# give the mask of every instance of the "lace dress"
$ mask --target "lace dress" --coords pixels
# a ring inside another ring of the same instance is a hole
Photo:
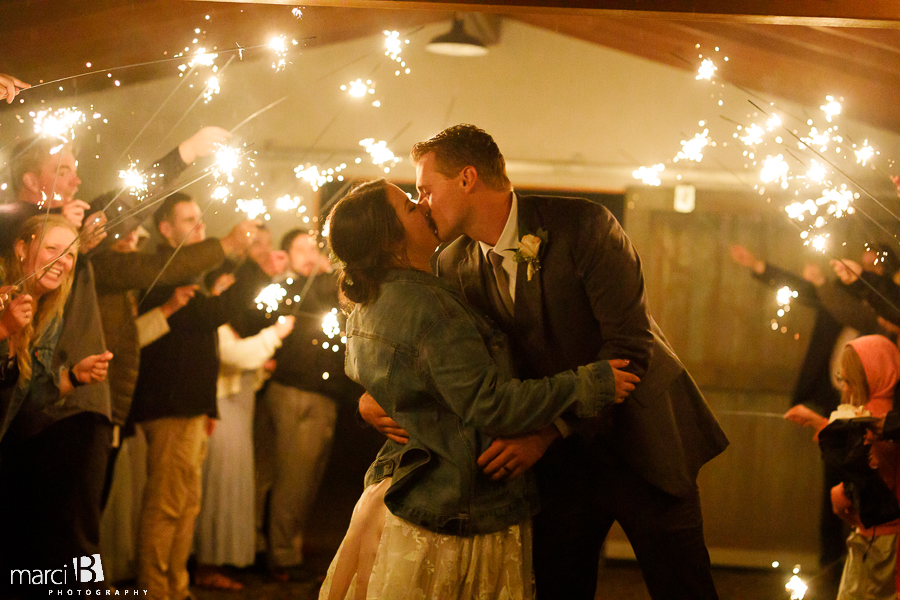
[[[384,505],[383,497],[391,482],[389,478],[366,488],[355,508],[347,534],[332,562],[320,591],[319,600],[449,600],[453,599],[494,600],[527,600],[533,598],[531,559],[531,520],[494,533],[465,537],[434,533],[392,515]],[[361,580],[367,580],[367,585],[361,586]]]

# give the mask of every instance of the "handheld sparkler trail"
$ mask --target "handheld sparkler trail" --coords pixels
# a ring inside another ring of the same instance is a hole
[[[286,100],[290,96],[286,96],[274,101],[268,105],[260,109],[249,116],[232,128],[229,132],[233,134],[236,131],[241,127],[245,125],[257,117]]]

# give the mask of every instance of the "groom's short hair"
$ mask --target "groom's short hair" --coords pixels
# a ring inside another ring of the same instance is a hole
[[[466,166],[473,166],[478,174],[478,178],[490,188],[497,191],[507,191],[511,189],[511,184],[505,169],[505,160],[496,143],[487,132],[470,124],[460,124],[446,129],[426,140],[415,144],[410,154],[414,164],[429,153],[434,152],[436,170],[447,178],[455,178]]]

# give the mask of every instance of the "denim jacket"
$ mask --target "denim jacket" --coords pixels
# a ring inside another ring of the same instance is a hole
[[[398,270],[389,272],[374,303],[355,307],[348,319],[347,374],[366,388],[388,414],[411,435],[406,446],[387,441],[366,476],[367,485],[392,475],[392,482],[384,501],[394,515],[437,533],[466,536],[498,531],[531,517],[538,509],[536,487],[531,474],[507,481],[492,482],[476,465],[477,457],[489,447],[494,437],[519,435],[540,429],[568,410],[580,417],[595,416],[615,399],[614,377],[607,361],[595,363],[540,380],[521,381],[513,378],[507,337],[468,307],[448,285],[432,275],[420,271]]]

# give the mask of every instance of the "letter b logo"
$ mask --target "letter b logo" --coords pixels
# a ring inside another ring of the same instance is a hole
[[[80,582],[84,583],[95,582],[102,582],[104,577],[101,559],[99,554],[95,554],[91,556],[84,556],[73,559],[75,570],[76,579]]]

